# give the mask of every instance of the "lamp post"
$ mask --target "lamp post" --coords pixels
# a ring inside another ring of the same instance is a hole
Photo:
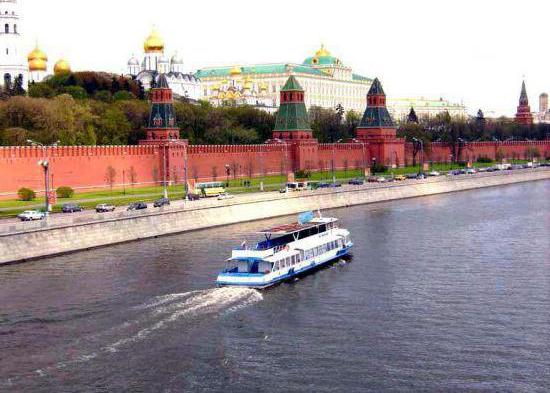
[[[363,170],[362,177],[365,177],[366,169],[366,153],[365,144],[364,142],[357,139],[353,139],[352,141],[356,143],[360,143],[362,147],[362,164]]]
[[[419,144],[421,149],[421,157],[419,174],[423,174],[424,160],[424,144],[422,140],[417,138],[413,138],[413,141]]]
[[[285,183],[286,187],[288,187],[287,183],[288,177],[288,173],[287,164],[288,156],[287,143],[281,139],[277,138],[274,138],[274,141],[278,142],[276,143],[284,144],[285,152],[284,160],[284,164],[285,178],[286,178]]]
[[[45,195],[45,213],[47,216],[51,209],[49,202],[49,161],[47,158],[47,148],[48,146],[30,139],[26,141],[29,145],[41,147],[42,151],[43,159],[38,162],[38,165],[42,167],[44,171]],[[49,146],[57,147],[60,141],[56,141],[56,142]]]
[[[229,164],[227,164],[225,165],[226,175],[226,187],[229,188],[229,179],[231,168]]]
[[[186,148],[184,154],[184,200],[188,200],[189,189],[188,188],[188,145],[186,145]]]
[[[168,198],[167,181],[166,170],[167,172],[166,153],[166,145],[164,145],[163,148],[163,185],[164,191],[163,189],[164,198]]]

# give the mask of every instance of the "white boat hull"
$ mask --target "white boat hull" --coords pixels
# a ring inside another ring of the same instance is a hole
[[[220,273],[216,281],[217,286],[234,286],[247,287],[259,289],[263,289],[272,286],[301,275],[306,274],[324,265],[349,254],[353,246],[353,242],[349,242],[343,247],[337,248],[318,256],[277,271],[265,274],[239,273]]]

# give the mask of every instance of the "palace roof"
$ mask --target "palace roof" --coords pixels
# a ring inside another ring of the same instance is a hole
[[[331,76],[321,69],[309,65],[286,63],[276,63],[274,64],[262,64],[240,67],[242,75],[254,75],[277,74],[285,74],[289,72],[297,74],[305,74],[317,76],[329,77]],[[230,67],[208,68],[198,70],[195,76],[200,79],[209,78],[231,77],[231,70],[235,68],[232,66]],[[352,81],[358,82],[369,83],[372,81],[371,79],[357,74],[352,74]]]

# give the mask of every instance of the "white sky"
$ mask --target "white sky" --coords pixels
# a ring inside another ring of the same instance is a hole
[[[357,73],[370,77],[379,76],[389,97],[443,97],[457,102],[464,101],[472,114],[481,108],[488,113],[513,115],[518,101],[522,77],[525,75],[532,110],[538,110],[538,94],[550,90],[550,51],[548,45],[550,26],[550,0],[463,0],[459,1],[431,0],[366,0],[310,1],[288,0],[266,1],[257,0],[205,1],[163,0],[20,0],[23,4],[23,32],[29,51],[36,38],[50,57],[50,66],[61,56],[67,57],[75,70],[97,70],[123,72],[131,54],[141,55],[143,42],[155,24],[165,40],[168,55],[177,50],[183,57],[188,71],[208,66],[278,62],[301,62],[316,51],[321,43]]]

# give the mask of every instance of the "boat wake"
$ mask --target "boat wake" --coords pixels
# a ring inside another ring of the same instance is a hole
[[[35,370],[36,375],[43,377],[53,371],[69,367],[96,359],[102,355],[107,355],[121,351],[135,343],[148,339],[159,331],[177,323],[191,323],[206,318],[215,318],[233,313],[263,300],[262,294],[256,290],[247,288],[227,287],[214,289],[195,291],[159,296],[146,303],[133,307],[131,311],[138,312],[132,319],[123,323],[87,337],[82,337],[71,344],[71,348],[78,346],[94,347],[97,349],[74,355],[69,359],[58,363],[52,367]]]

